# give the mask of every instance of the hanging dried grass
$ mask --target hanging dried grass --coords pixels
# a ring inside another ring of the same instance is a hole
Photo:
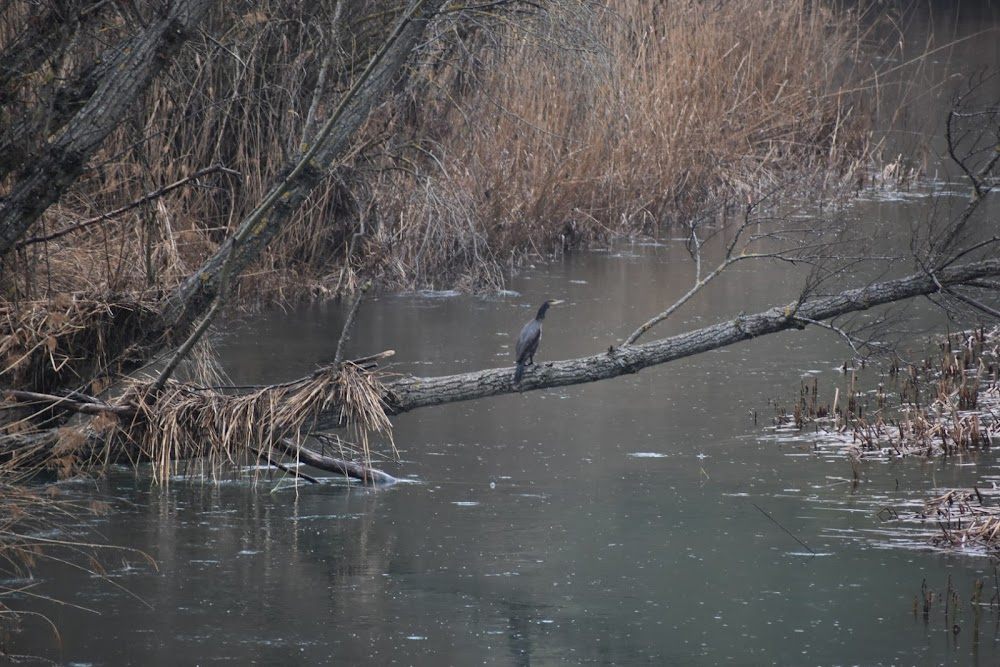
[[[162,317],[153,302],[130,300],[99,300],[76,294],[59,294],[51,299],[42,301],[0,302],[0,387],[45,392],[52,388],[77,387],[89,394],[99,394],[107,387],[108,378],[116,376],[134,356],[130,350],[140,341],[147,345],[156,345],[157,333],[162,327]]]
[[[249,394],[232,396],[172,382],[156,397],[149,396],[149,385],[134,385],[126,398],[138,405],[138,414],[129,424],[122,424],[125,436],[137,443],[140,451],[153,463],[154,477],[166,483],[182,461],[199,460],[205,462],[214,476],[226,468],[250,465],[258,458],[279,461],[285,448],[276,448],[275,443],[283,439],[300,442],[317,428],[321,418],[336,415],[355,441],[357,453],[368,467],[371,458],[370,439],[373,434],[383,435],[396,453],[391,432],[391,424],[382,406],[383,386],[373,374],[348,362],[337,368],[330,367],[319,370],[308,378],[294,383],[266,387]]]

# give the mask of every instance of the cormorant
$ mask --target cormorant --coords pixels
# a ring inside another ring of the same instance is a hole
[[[533,357],[538,348],[542,332],[542,323],[549,307],[561,303],[561,300],[550,299],[541,305],[535,318],[527,323],[522,329],[517,340],[516,349],[517,366],[514,378],[514,384],[519,383],[523,375],[525,367],[534,363]]]

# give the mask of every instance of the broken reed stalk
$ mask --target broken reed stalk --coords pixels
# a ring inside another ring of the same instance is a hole
[[[825,429],[824,410],[814,396],[807,396],[817,385],[807,390],[808,385],[802,381],[793,417],[795,427],[801,430],[813,423],[829,443],[842,442],[847,449],[857,442],[858,459],[891,455],[954,455],[984,449],[1000,441],[1000,327],[950,334],[941,347],[941,357],[926,359],[919,369],[912,365],[906,374],[895,373],[883,378],[873,392],[878,410],[866,414],[868,392],[861,391],[862,379],[855,370],[849,374],[844,394],[836,387],[829,431]],[[888,382],[897,382],[899,406],[890,405]],[[920,397],[923,387],[932,387],[935,399],[922,407]],[[774,420],[777,426],[789,422],[783,412]],[[846,395],[846,409],[841,409],[842,395]]]

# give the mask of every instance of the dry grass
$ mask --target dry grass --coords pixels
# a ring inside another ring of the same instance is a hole
[[[427,165],[416,177],[390,171],[376,191],[396,194],[391,203],[401,223],[384,232],[409,276],[431,283],[435,266],[426,267],[428,254],[466,266],[528,252],[542,253],[623,234],[654,233],[662,224],[685,220],[750,200],[783,182],[808,182],[815,191],[851,183],[870,155],[872,90],[849,94],[843,89],[858,85],[861,38],[850,14],[837,14],[816,3],[732,1],[723,3],[627,3],[607,12],[591,6],[586,21],[594,31],[583,32],[580,5],[558,5],[528,27],[520,23],[462,45],[467,50],[431,82],[430,106],[415,122],[410,163]]]
[[[36,617],[51,626],[57,642],[60,634],[51,620],[37,613],[19,611],[11,607],[11,598],[30,598],[51,599],[31,576],[41,562],[60,563],[89,575],[103,578],[109,585],[121,587],[106,575],[104,554],[110,549],[127,568],[133,560],[156,567],[155,561],[145,553],[131,549],[107,546],[99,539],[90,543],[79,532],[79,527],[70,535],[63,527],[68,523],[79,525],[80,517],[106,513],[109,508],[99,501],[82,502],[64,498],[58,486],[34,489],[0,478],[0,577],[4,582],[0,587],[0,624],[11,628],[27,617]],[[77,606],[68,601],[62,601],[62,605]]]
[[[499,287],[511,265],[526,253],[541,254],[622,234],[653,231],[662,224],[719,211],[779,182],[808,181],[813,189],[853,182],[869,153],[872,90],[860,85],[856,63],[869,61],[856,15],[802,0],[664,4],[647,0],[609,9],[601,3],[553,2],[533,15],[477,15],[473,21],[444,17],[405,90],[371,117],[350,155],[239,285],[244,301],[342,294],[374,276],[383,287],[454,286],[470,289]],[[243,15],[224,2],[206,25],[211,38],[195,40],[94,159],[87,176],[48,214],[34,233],[52,232],[136,200],[144,194],[215,163],[240,171],[241,178],[215,175],[94,227],[22,249],[6,279],[6,293],[37,299],[64,292],[132,293],[149,288],[168,289],[200,263],[257,202],[286,159],[309,134],[310,119],[323,118],[393,18],[394,3],[359,2],[286,3],[275,0]],[[59,71],[69,76],[92,62],[101,44],[137,26],[136,17],[111,2],[92,15]],[[25,77],[17,99],[23,108],[44,108],[49,91],[41,77]],[[16,32],[12,21],[0,21],[0,46],[11,44]],[[323,72],[322,94],[314,95]]]
[[[314,429],[320,416],[337,413],[348,434],[357,444],[354,448],[366,465],[370,465],[370,436],[383,436],[393,448],[391,426],[382,406],[383,387],[373,374],[348,363],[338,368],[324,368],[303,381],[262,388],[246,395],[230,396],[172,382],[153,400],[146,384],[135,384],[122,399],[140,407],[135,419],[118,423],[119,432],[116,436],[136,443],[142,459],[152,461],[155,479],[166,483],[180,465],[188,465],[193,461],[214,476],[234,467],[251,465],[259,459],[278,460],[283,458],[273,444],[282,438],[302,442]]]
[[[0,388],[25,390],[45,393],[58,389],[73,388],[91,395],[100,395],[127,365],[142,357],[133,347],[137,345],[155,345],[158,331],[162,329],[162,318],[152,304],[122,300],[99,300],[79,298],[61,294],[47,301],[0,303]],[[5,433],[20,430],[39,420],[22,411],[8,411],[2,420]],[[27,421],[20,421],[25,416],[32,417]]]
[[[971,454],[1000,444],[1000,327],[988,330],[983,328],[949,335],[941,344],[940,356],[884,378],[875,390],[865,391],[858,387],[857,373],[852,371],[843,390],[836,389],[832,404],[820,402],[817,380],[802,386],[801,394],[792,411],[779,410],[775,418],[775,427],[781,433],[796,433],[815,429],[817,445],[833,451],[847,451],[855,461],[916,455],[929,457]]]

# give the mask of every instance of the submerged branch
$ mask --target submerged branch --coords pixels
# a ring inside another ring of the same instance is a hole
[[[376,485],[394,485],[398,480],[389,474],[361,463],[330,457],[302,446],[289,439],[283,439],[275,442],[275,446],[287,455],[297,458],[301,462],[321,470],[342,474],[350,478]]]

